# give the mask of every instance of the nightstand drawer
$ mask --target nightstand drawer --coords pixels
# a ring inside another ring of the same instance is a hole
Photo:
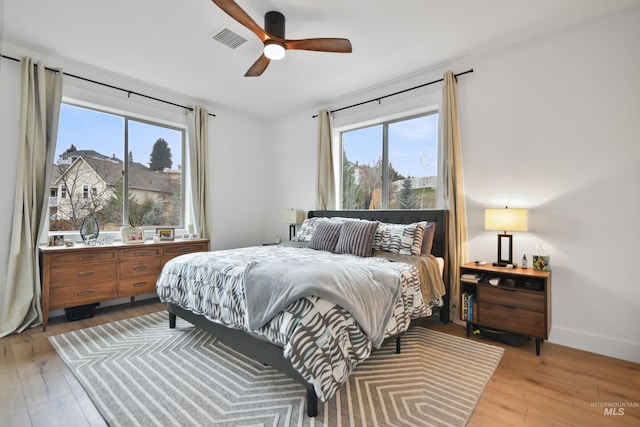
[[[540,312],[545,312],[545,298],[544,294],[538,294],[514,289],[484,286],[479,286],[478,290],[479,294],[478,298],[480,302],[498,304],[511,307]]]
[[[534,311],[508,306],[479,301],[478,322],[484,326],[515,333],[546,339],[545,326],[545,316],[544,312]]]

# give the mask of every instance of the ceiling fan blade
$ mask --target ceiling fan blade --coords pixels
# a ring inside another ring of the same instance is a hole
[[[263,28],[258,25],[239,5],[232,0],[213,0],[211,1],[231,17],[254,33],[264,42],[270,38]]]
[[[247,77],[253,77],[260,76],[265,70],[270,63],[270,59],[263,54],[259,58],[249,69],[244,76]]]
[[[284,40],[285,49],[303,50],[348,53],[352,53],[352,47],[351,43],[348,39],[338,38],[310,38],[312,39],[290,40]]]

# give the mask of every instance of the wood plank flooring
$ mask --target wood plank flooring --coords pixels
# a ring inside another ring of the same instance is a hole
[[[476,426],[640,426],[640,365],[544,342],[540,356],[536,358],[533,340],[518,348],[491,341],[485,341],[505,348],[505,353],[467,425]],[[38,328],[0,339],[0,425],[8,427],[51,426],[105,426],[103,420],[82,388],[51,346],[47,337],[53,335],[166,309],[155,299],[136,302],[135,308],[127,305],[99,308],[93,318],[69,323],[64,317],[51,319],[46,334]],[[445,325],[434,319],[424,323],[432,329],[458,336],[465,336],[465,328],[452,323]],[[620,416],[621,407],[612,407],[609,403],[628,405]]]

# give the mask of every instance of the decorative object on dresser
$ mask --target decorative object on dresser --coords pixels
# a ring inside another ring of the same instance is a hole
[[[467,336],[469,336],[472,325],[490,328],[500,331],[523,335],[535,338],[536,354],[539,355],[541,342],[548,339],[551,326],[551,272],[519,268],[508,268],[468,263],[460,267],[462,320],[467,323]]]
[[[123,243],[128,244],[136,244],[143,243],[145,239],[144,236],[144,230],[140,228],[130,227],[126,227],[122,229],[122,239]]]
[[[125,297],[130,297],[133,304],[135,296],[156,292],[156,281],[164,264],[170,259],[186,253],[207,251],[209,243],[205,238],[186,242],[181,241],[156,243],[139,241],[135,244],[104,246],[40,247],[42,292],[43,332],[47,328],[49,310],[79,306]]]
[[[281,211],[281,223],[285,224],[289,224],[289,241],[296,235],[296,225],[301,224],[304,220],[304,211],[300,210],[292,209],[286,209]]]
[[[485,230],[493,230],[504,231],[504,234],[498,234],[498,245],[496,266],[504,267],[508,264],[513,264],[512,235],[507,233],[507,231],[528,231],[528,226],[527,222],[528,212],[526,209],[505,207],[504,209],[485,209]]]
[[[85,243],[88,239],[89,240],[97,239],[99,234],[99,225],[96,217],[90,216],[83,219],[80,229],[80,236]]]

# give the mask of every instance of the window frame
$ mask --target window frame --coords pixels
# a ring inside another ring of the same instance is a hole
[[[165,225],[178,229],[186,229],[186,225],[190,218],[190,212],[189,201],[192,196],[186,194],[189,171],[188,144],[189,134],[185,116],[181,115],[184,119],[181,124],[158,117],[145,116],[120,108],[114,108],[106,104],[82,101],[74,98],[63,97],[62,103],[75,107],[94,111],[105,114],[114,115],[123,119],[123,139],[124,143],[123,150],[123,202],[123,220],[128,226],[129,209],[129,156],[129,143],[128,139],[129,127],[129,122],[132,121],[148,125],[162,127],[181,132],[181,162],[180,169],[181,177],[180,188],[181,200],[179,224]],[[80,230],[60,231],[54,231],[48,230],[48,234],[78,234]],[[147,232],[153,232],[159,225],[141,226]],[[60,190],[60,197],[68,195],[64,184]],[[93,186],[89,191],[89,196],[97,189]],[[104,231],[113,233],[114,231]]]
[[[440,184],[442,175],[442,155],[441,120],[439,105],[432,105],[428,107],[412,110],[342,125],[333,128],[334,162],[334,171],[336,186],[336,205],[337,209],[344,209],[343,202],[343,166],[342,162],[343,146],[343,137],[344,133],[381,125],[382,127],[382,155],[381,157],[383,165],[382,178],[382,188],[386,190],[381,192],[382,200],[380,209],[393,210],[397,210],[389,207],[388,175],[389,169],[389,125],[396,123],[436,114],[438,115],[438,129],[436,137],[437,149],[437,160],[436,175],[438,183],[434,189],[436,192],[436,204],[435,208],[442,205],[443,197]]]

